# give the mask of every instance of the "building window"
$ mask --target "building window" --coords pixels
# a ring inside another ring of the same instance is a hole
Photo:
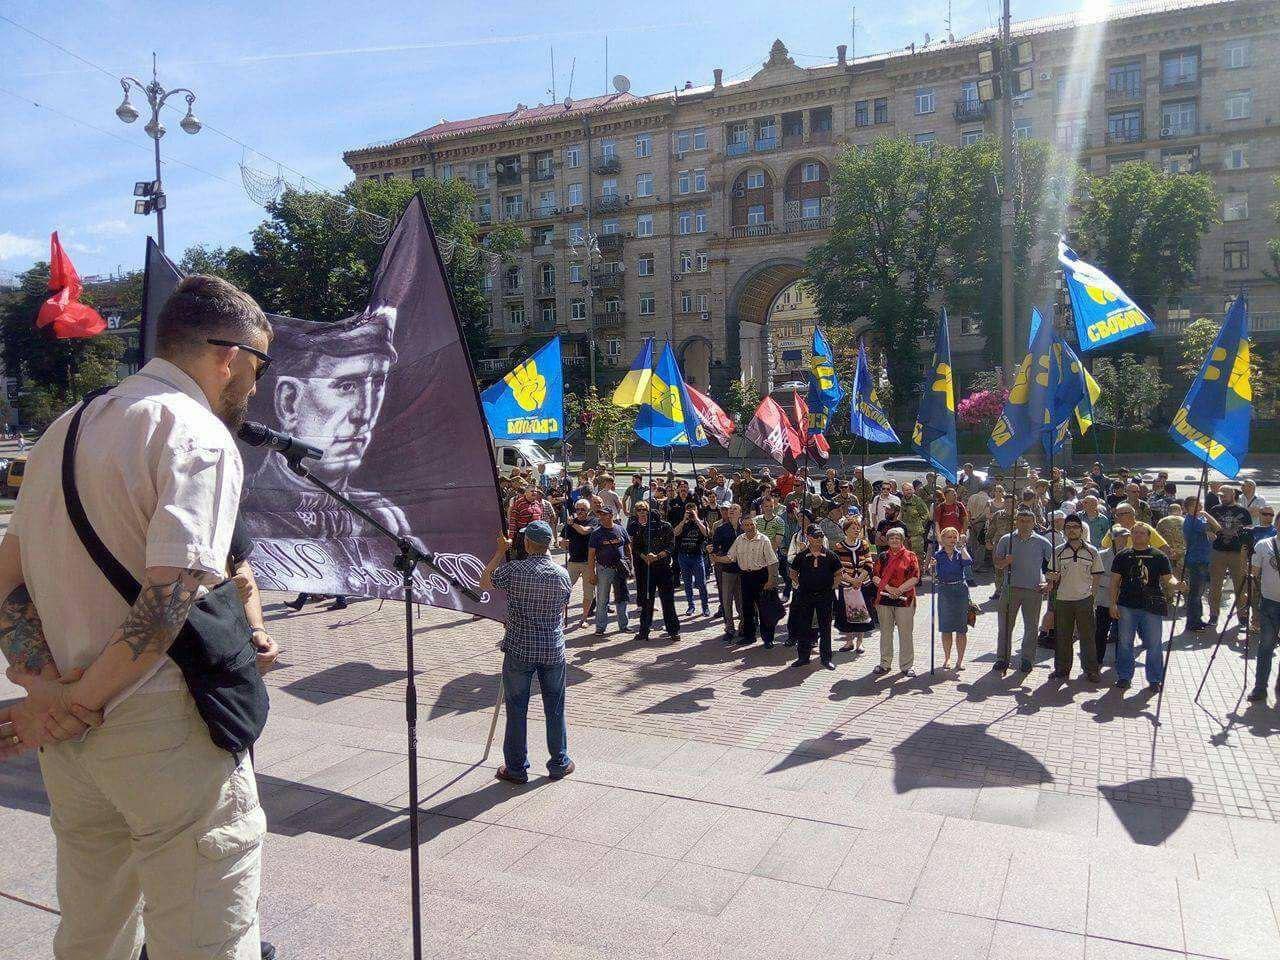
[[[573,321],[586,321],[586,304],[584,299],[579,298],[571,299],[570,306],[570,319]]]
[[[651,255],[637,258],[637,275],[646,277],[654,275],[654,257]]]
[[[585,228],[581,225],[573,225],[569,227],[568,236],[568,241],[572,244],[581,244],[585,242]]]
[[[523,212],[523,194],[512,194],[503,197],[503,207],[504,215],[508,218],[517,218],[521,216]]]
[[[761,204],[749,206],[747,213],[747,226],[763,225],[766,221],[765,206]]]
[[[821,164],[814,162],[806,162],[802,168],[802,182],[817,182],[822,179],[821,168]]]
[[[488,197],[484,197],[477,203],[477,218],[480,222],[485,223],[489,222],[492,218],[492,200]]]
[[[1163,88],[1173,88],[1192,85],[1198,81],[1199,51],[1182,51],[1170,54],[1161,54],[1161,83]]]
[[[635,156],[640,159],[647,158],[652,155],[652,136],[649,134],[642,134],[635,137]]]
[[[617,178],[602,179],[601,186],[601,197],[606,198],[618,197],[619,193],[619,186]]]
[[[699,233],[703,233],[707,231],[708,227],[708,216],[706,210],[700,210],[695,212],[695,218],[694,232]]]
[[[1180,300],[1176,299],[1170,299],[1166,311],[1166,319],[1170,321],[1189,321],[1191,318],[1191,309]]]
[[[1182,173],[1191,173],[1195,171],[1198,159],[1198,151],[1196,147],[1186,149],[1162,151],[1161,166],[1165,173],[1171,175]]]
[[[1107,70],[1107,87],[1108,99],[1125,99],[1134,100],[1142,98],[1142,61],[1133,61],[1125,63],[1109,66]]]
[[[1161,116],[1162,128],[1161,132],[1162,136],[1175,136],[1190,135],[1197,132],[1197,104],[1194,100],[1163,104]]]
[[[968,146],[980,142],[984,136],[984,131],[980,130],[968,130],[961,133],[961,142],[962,146]]]
[[[678,233],[681,235],[687,235],[693,233],[693,216],[691,212],[687,211],[682,211],[678,217]]]
[[[870,122],[869,101],[865,100],[861,100],[855,102],[855,127],[861,127],[868,126]]]
[[[700,313],[705,314],[708,312],[708,295],[705,293],[698,293],[696,301],[697,308]]]
[[[1240,69],[1250,65],[1250,44],[1248,40],[1229,41],[1224,47],[1224,66],[1228,69]]]
[[[692,292],[684,289],[681,293],[681,313],[688,314],[693,311],[693,305],[694,301]]]
[[[478,189],[487,189],[489,185],[489,171],[487,162],[478,162],[473,164],[472,175],[472,181],[474,186]]]
[[[581,145],[574,145],[564,149],[564,163],[567,168],[577,168],[581,166],[582,160],[582,149]]]
[[[543,263],[540,267],[540,275],[542,288],[547,289],[554,288],[556,280],[556,272],[554,264],[550,263]]]
[[[709,268],[709,263],[707,251],[698,251],[696,255],[696,263],[698,272],[707,272]]]
[[[693,171],[693,188],[694,192],[705,192],[707,189],[706,169],[699,168]]]
[[[1249,215],[1248,210],[1248,194],[1229,194],[1224,198],[1223,211],[1223,222],[1231,222],[1247,220]]]
[[[1229,120],[1242,119],[1248,119],[1251,115],[1251,108],[1252,94],[1251,90],[1239,90],[1228,93],[1225,108],[1225,118]]]
[[[532,228],[531,233],[532,245],[536,247],[548,246],[553,242],[554,234],[554,229],[552,225],[542,225]]]
[[[1224,154],[1223,163],[1224,169],[1237,170],[1245,169],[1248,165],[1247,160],[1247,150],[1245,144],[1236,144],[1228,147]]]
[[[802,218],[807,220],[810,219],[815,219],[821,216],[821,198],[807,198],[802,201]]]
[[[655,312],[655,297],[651,294],[642,294],[639,299],[639,314],[642,316],[653,316]]]
[[[679,273],[684,274],[692,273],[693,268],[693,257],[691,251],[681,251],[679,255]]]
[[[583,185],[579,183],[568,184],[567,191],[567,204],[571,207],[581,206],[583,203]]]
[[[678,154],[682,154],[688,152],[692,147],[692,130],[684,129],[686,130],[677,130],[674,135],[674,151]]]
[[[889,102],[887,98],[878,98],[873,101],[873,119],[875,124],[883,124],[889,122]]]
[[[932,131],[915,135],[914,141],[916,145],[926,148],[932,154],[936,140],[936,136]]]
[[[959,332],[963,335],[976,335],[981,333],[981,324],[979,319],[971,315],[961,315],[958,319],[958,326]]]
[[[573,262],[569,264],[569,282],[575,284],[582,283],[582,264],[579,262]]]
[[[653,236],[654,230],[654,217],[651,213],[637,216],[635,234],[636,237],[649,237]]]
[[[1014,128],[1014,136],[1019,139],[1028,140],[1032,138],[1033,125],[1031,119],[1027,118],[1015,119]]]
[[[1223,244],[1223,270],[1249,270],[1249,241],[1229,241]]]
[[[619,234],[621,231],[621,221],[617,218],[608,218],[601,221],[601,234],[604,236]]]
[[[605,352],[606,356],[615,360],[621,356],[622,352],[622,340],[617,338],[610,338],[605,340]]]
[[[765,185],[765,175],[763,170],[752,170],[747,173],[744,186],[748,189],[763,189]]]
[[[616,142],[612,140],[602,140],[600,143],[600,154],[602,159],[607,159],[616,157]]]
[[[654,193],[654,182],[652,173],[641,173],[636,176],[636,196],[641,198],[646,197],[652,197]]]
[[[552,153],[547,153],[537,155],[535,159],[535,168],[537,180],[550,180],[554,175],[554,166]]]
[[[677,179],[677,192],[683,195],[691,192],[692,179],[690,170],[679,171]]]
[[[440,166],[440,171],[439,180],[442,182],[454,179],[453,168],[452,163],[445,163]]]
[[[518,329],[524,324],[525,318],[525,313],[524,306],[517,304],[509,307],[507,313],[508,327],[512,329]]]
[[[415,181],[423,179],[425,176],[425,168],[413,168],[411,172],[411,180]]]
[[[935,112],[936,106],[936,96],[934,88],[918,88],[915,93],[915,111],[916,115],[925,115]]]
[[[492,273],[486,272],[483,278],[482,284],[482,288],[485,293],[491,293],[494,285],[494,281]]]
[[[556,302],[553,300],[542,301],[541,309],[542,319],[545,324],[554,324],[556,321]]]
[[[695,127],[693,131],[694,149],[701,150],[706,149],[708,145],[707,132],[705,127]]]
[[[543,216],[550,216],[556,209],[556,195],[554,190],[552,191],[542,191],[539,195],[539,213]]]

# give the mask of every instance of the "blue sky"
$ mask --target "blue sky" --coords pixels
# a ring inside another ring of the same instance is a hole
[[[573,95],[604,93],[606,32],[609,74],[625,73],[637,94],[710,81],[713,68],[724,67],[726,79],[754,71],[780,36],[802,66],[833,57],[836,44],[849,41],[851,4],[808,0],[798,8],[772,0],[703,0],[697,3],[501,2],[450,4],[369,4],[315,0],[201,3],[169,2],[63,2],[52,17],[44,0],[12,0],[0,12],[110,71],[149,79],[152,50],[158,53],[161,83],[194,89],[198,117],[251,147],[252,151],[207,128],[193,138],[178,130],[179,112],[168,112],[162,154],[201,169],[166,163],[167,247],[175,258],[190,244],[245,245],[263,213],[241,189],[239,163],[274,172],[276,159],[333,189],[350,179],[340,157],[343,149],[403,136],[436,122],[510,109],[515,103],[549,101],[551,48],[554,44],[557,97],[565,96],[574,59]],[[47,257],[49,232],[56,228],[83,276],[138,268],[154,218],[132,214],[132,183],[151,177],[151,144],[139,121],[127,127],[114,116],[121,90],[114,80],[0,19],[0,267],[0,279]],[[945,0],[902,0],[891,23],[881,15],[885,0],[865,0],[858,5],[857,49],[860,54],[894,49],[944,31]],[[957,36],[990,26],[1000,0],[954,0],[953,19]],[[1082,0],[1014,0],[1015,20],[1078,9]]]

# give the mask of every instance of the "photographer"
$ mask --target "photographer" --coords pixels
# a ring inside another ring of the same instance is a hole
[[[687,603],[686,617],[694,614],[694,591],[696,587],[700,597],[703,617],[709,616],[709,599],[706,585],[705,556],[705,547],[710,537],[710,530],[700,517],[694,503],[685,504],[685,513],[673,530],[676,547],[676,555]]]

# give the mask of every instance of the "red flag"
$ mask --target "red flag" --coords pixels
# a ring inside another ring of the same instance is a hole
[[[53,295],[42,304],[36,322],[38,329],[52,324],[55,336],[60,339],[93,337],[106,329],[106,322],[92,307],[78,302],[84,287],[73,265],[62,247],[56,231],[51,234],[50,276],[48,287]]]
[[[830,448],[822,433],[806,434],[808,424],[809,412],[806,401],[798,390],[793,395],[793,416],[797,431],[799,435],[806,438],[806,445],[810,455],[822,461],[828,460],[830,453]]]
[[[708,396],[686,384],[688,396],[705,431],[724,447],[729,447],[736,426],[730,417]]]
[[[762,399],[744,433],[745,437],[767,454],[778,464],[785,464],[789,459],[793,460],[803,449],[800,436],[791,424],[782,408],[772,397],[767,396]]]

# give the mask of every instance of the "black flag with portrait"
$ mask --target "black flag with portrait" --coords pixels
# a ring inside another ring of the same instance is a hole
[[[439,568],[474,588],[503,524],[493,454],[461,329],[433,232],[420,197],[413,198],[390,238],[373,280],[369,306],[361,313],[333,324],[269,315],[275,334],[270,350],[273,362],[250,404],[248,417],[326,451],[309,465],[314,473],[397,533],[434,555]],[[246,467],[241,515],[255,546],[249,559],[262,589],[392,599],[403,598],[395,545],[324,493],[291,472],[280,455],[241,445]],[[182,276],[176,266],[148,240],[141,342],[146,359],[154,354],[154,318]],[[505,597],[495,591],[480,605],[465,598],[431,570],[419,567],[415,593],[420,602],[505,620]]]

